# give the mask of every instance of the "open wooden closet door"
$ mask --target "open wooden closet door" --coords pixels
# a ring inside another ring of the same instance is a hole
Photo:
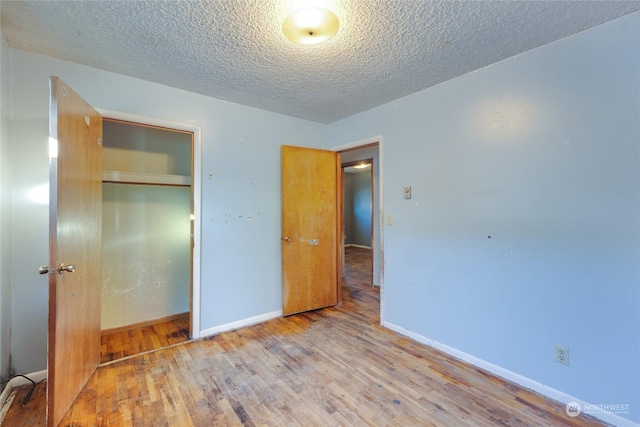
[[[47,426],[57,426],[98,365],[100,358],[101,234],[101,204],[102,194],[101,171],[102,139],[102,117],[67,85],[56,77],[51,77],[49,130],[50,194],[49,264],[40,268],[40,273],[49,275],[48,364],[47,395]]]

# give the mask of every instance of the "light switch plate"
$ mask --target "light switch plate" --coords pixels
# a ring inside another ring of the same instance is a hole
[[[405,199],[411,199],[411,186],[405,186],[403,189],[403,194]]]

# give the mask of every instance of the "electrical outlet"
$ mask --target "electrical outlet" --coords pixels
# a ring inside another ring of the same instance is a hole
[[[569,349],[565,347],[557,345],[554,348],[555,357],[555,361],[562,364],[567,365],[569,365]]]

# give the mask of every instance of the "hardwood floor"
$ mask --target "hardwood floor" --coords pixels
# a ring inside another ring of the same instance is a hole
[[[129,329],[120,329],[104,333],[101,337],[101,358],[100,363],[104,364],[146,352],[189,341],[189,313],[174,316],[169,320],[152,324],[143,325]],[[20,404],[32,388],[31,386],[23,387],[17,391],[12,401],[11,406],[2,423],[5,426],[30,426],[45,425],[44,421],[46,408],[46,382],[39,383],[25,405]]]
[[[148,351],[155,350],[175,344],[185,342],[189,340],[189,312],[182,315],[171,320],[166,321],[125,330],[121,330],[105,333],[101,337],[101,359],[100,363],[104,363],[142,353]]]
[[[350,263],[343,286],[343,302],[341,306],[272,320],[249,327],[145,354],[99,367],[62,421],[62,426],[289,426],[362,425],[423,426],[595,426],[603,424],[583,416],[571,418],[566,415],[564,406],[379,326],[379,289],[372,287],[366,273],[355,274]],[[10,425],[43,425],[44,412],[39,417],[22,418],[28,423]],[[44,394],[37,391],[37,395],[24,409],[34,411]],[[367,255],[349,250],[346,258]]]
[[[368,249],[350,246],[345,248],[345,268],[344,275],[349,285],[353,285],[354,288],[359,288],[363,286],[371,287],[373,282],[372,271],[372,251]],[[378,307],[374,307],[373,311],[377,314],[379,314],[379,301],[378,303]]]

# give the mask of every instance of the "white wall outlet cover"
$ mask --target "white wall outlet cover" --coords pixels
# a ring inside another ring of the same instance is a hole
[[[569,349],[565,347],[557,345],[554,347],[554,351],[555,361],[557,362],[565,365],[569,365]]]

